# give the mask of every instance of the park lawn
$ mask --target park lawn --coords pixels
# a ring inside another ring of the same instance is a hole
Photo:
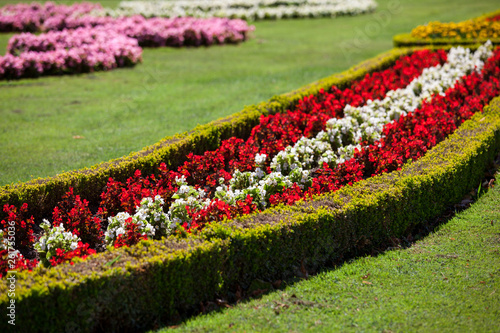
[[[131,153],[171,135],[192,129],[196,126],[237,112],[245,106],[257,103],[341,71],[391,48],[393,34],[410,31],[415,26],[432,20],[459,21],[498,9],[498,3],[494,0],[474,1],[456,0],[451,7],[449,1],[441,0],[404,1],[378,0],[379,7],[375,13],[353,17],[341,17],[333,19],[304,19],[254,22],[256,29],[252,39],[242,44],[195,48],[148,48],[143,51],[143,63],[135,67],[87,74],[0,82],[0,185],[54,175],[63,172],[90,166]],[[4,50],[11,34],[0,34],[0,48]],[[111,8],[117,1],[103,3]]]
[[[442,225],[434,232],[405,249],[392,250],[378,256],[358,258],[335,269],[331,269],[256,299],[235,305],[231,308],[193,318],[186,323],[175,327],[175,332],[295,332],[313,331],[326,332],[498,332],[500,313],[500,185],[496,185],[466,210],[459,213]],[[157,332],[170,331],[168,327]]]

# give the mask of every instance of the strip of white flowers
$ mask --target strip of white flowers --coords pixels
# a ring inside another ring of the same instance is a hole
[[[148,17],[183,17],[187,16],[200,17],[224,17],[254,20],[259,19],[273,19],[303,17],[333,17],[343,15],[357,15],[375,10],[378,4],[373,0],[178,0],[174,1],[121,1],[117,9],[105,9],[99,13],[100,15],[121,16],[128,16],[138,14]]]
[[[228,185],[224,184],[222,178],[214,197],[232,205],[250,195],[262,210],[269,204],[270,196],[296,184],[301,188],[306,188],[312,184],[312,170],[326,162],[331,168],[351,158],[356,147],[361,148],[359,142],[364,139],[371,143],[381,138],[383,126],[413,111],[434,94],[444,94],[447,89],[454,86],[463,76],[482,69],[485,61],[492,55],[492,44],[488,42],[473,53],[468,49],[457,47],[450,50],[445,64],[427,68],[405,88],[389,91],[383,100],[369,100],[365,106],[359,107],[345,106],[343,119],[332,118],[328,121],[326,131],[322,131],[314,138],[301,138],[294,146],[290,146],[273,157],[270,165],[272,172],[267,175],[264,170],[264,164],[268,156],[264,154],[256,154],[255,161],[257,166],[254,172],[242,172],[236,170]],[[163,199],[157,195],[154,199],[145,197],[136,209],[136,214],[121,213],[108,219],[109,223],[105,236],[106,243],[111,246],[121,234],[125,233],[127,223],[131,221],[137,224],[142,234],[156,239],[169,234],[179,225],[184,223],[191,224],[187,209],[196,210],[205,209],[216,203],[205,197],[205,192],[188,185],[185,177],[175,179],[179,188],[173,197],[174,201],[169,208],[167,213],[163,212]],[[45,225],[46,233],[56,239],[56,233],[64,233],[64,228],[58,227],[51,229]],[[69,249],[75,244],[68,241],[60,241],[62,248]],[[41,242],[46,242],[42,237],[35,247],[38,251],[43,250]]]

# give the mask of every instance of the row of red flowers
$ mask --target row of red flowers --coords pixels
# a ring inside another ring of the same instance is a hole
[[[295,111],[264,117],[246,141],[234,138],[224,141],[218,150],[199,156],[190,155],[187,162],[175,172],[162,165],[158,174],[144,177],[138,172],[124,184],[110,179],[107,190],[103,194],[98,214],[94,216],[88,207],[88,202],[70,191],[54,210],[53,225],[61,224],[81,237],[84,242],[95,248],[102,237],[102,228],[106,218],[120,211],[132,212],[143,197],[161,195],[167,203],[177,189],[174,181],[176,176],[185,175],[191,184],[211,192],[220,176],[229,181],[233,169],[248,170],[255,168],[254,158],[257,153],[275,154],[304,135],[311,136],[323,129],[327,120],[334,116],[341,117],[345,104],[362,105],[368,99],[383,98],[388,90],[405,86],[425,68],[446,61],[445,52],[419,51],[408,57],[403,57],[390,69],[369,75],[343,91],[333,86],[330,93],[322,91],[319,96],[306,98],[300,102]],[[295,186],[272,197],[272,204],[283,202],[290,204],[304,197],[337,189],[344,185],[378,173],[393,170],[401,166],[406,160],[417,158],[451,132],[475,111],[481,110],[485,103],[498,93],[499,86],[498,51],[494,58],[487,63],[482,74],[485,80],[481,83],[481,75],[472,74],[443,97],[435,97],[431,103],[426,103],[414,113],[402,118],[396,123],[387,125],[384,131],[385,136],[381,141],[362,149],[355,157],[332,170],[325,166],[317,170],[313,185],[306,190]],[[233,206],[217,200],[209,209],[198,212],[190,212],[193,222],[190,228],[200,228],[207,222],[250,212],[257,209],[250,196]],[[26,255],[35,240],[33,219],[27,219],[23,214],[24,207],[7,206],[3,209],[10,216],[2,223],[5,228],[8,221],[16,221],[17,248]],[[93,251],[83,243],[72,253],[58,253],[52,264],[71,259],[73,255],[88,255]],[[139,240],[133,224],[129,224],[126,236],[114,246],[133,244]],[[33,261],[18,261],[21,268],[31,268]],[[453,107],[447,112],[447,103],[453,106],[464,104],[468,107]],[[477,85],[481,87],[481,93],[476,92]]]
[[[489,21],[500,21],[500,15],[495,15],[497,16],[490,17],[485,20]]]

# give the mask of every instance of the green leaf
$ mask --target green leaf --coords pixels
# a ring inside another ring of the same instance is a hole
[[[111,266],[120,259],[122,255],[120,253],[120,255],[103,265],[106,267],[110,267]]]

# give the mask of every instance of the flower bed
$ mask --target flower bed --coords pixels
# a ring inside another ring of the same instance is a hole
[[[84,262],[78,261],[73,265],[61,265],[52,269],[36,268],[36,274],[18,273],[13,277],[16,282],[16,327],[22,331],[65,331],[77,329],[84,331],[144,331],[159,325],[171,324],[180,314],[197,312],[200,302],[231,295],[228,291],[239,292],[257,278],[272,281],[288,277],[301,268],[309,270],[338,259],[353,251],[358,252],[403,235],[404,230],[419,221],[423,221],[438,214],[450,204],[456,202],[482,179],[484,169],[500,150],[500,99],[496,98],[484,111],[463,124],[455,133],[428,152],[423,158],[404,166],[402,170],[389,173],[345,187],[334,193],[318,197],[291,207],[279,206],[262,213],[208,226],[198,236],[190,235],[185,239],[140,242],[136,247],[124,247],[90,257]],[[0,306],[9,306],[9,285],[0,284]],[[8,330],[7,320],[0,323],[0,330]]]
[[[118,67],[133,66],[142,60],[142,50],[138,45],[137,40],[125,36],[112,30],[80,28],[75,30],[65,30],[61,32],[52,32],[36,36],[30,33],[25,33],[12,37],[9,42],[6,56],[0,56],[0,79],[16,79],[24,77],[37,77],[43,75],[54,75],[70,73],[79,73],[112,69]]]
[[[247,39],[250,32],[254,30],[254,26],[249,26],[245,21],[237,19],[217,18],[212,18],[202,19],[190,17],[172,18],[153,18],[147,19],[139,15],[129,17],[121,17],[117,18],[107,17],[102,18],[87,16],[74,18],[66,20],[62,26],[52,26],[46,25],[45,28],[51,30],[74,29],[80,27],[94,27],[98,26],[108,30],[115,31],[129,37],[137,39],[140,46],[194,46],[244,42]]]
[[[246,141],[234,138],[223,141],[219,149],[197,156],[191,154],[186,162],[177,171],[169,170],[163,164],[156,175],[142,176],[139,171],[124,184],[110,178],[106,191],[101,194],[101,200],[97,215],[91,213],[88,203],[70,190],[54,208],[52,226],[59,228],[64,227],[80,238],[61,243],[64,251],[49,253],[44,243],[36,242],[33,233],[36,223],[22,214],[22,210],[10,205],[5,205],[4,210],[10,217],[2,223],[6,229],[11,221],[15,221],[17,234],[24,243],[24,254],[34,255],[29,249],[37,248],[41,260],[57,264],[64,260],[52,260],[55,255],[72,258],[74,251],[86,256],[89,249],[100,249],[106,227],[105,242],[116,247],[133,245],[142,239],[151,238],[158,239],[168,234],[198,231],[207,223],[248,213],[281,203],[291,204],[298,200],[322,193],[334,191],[346,185],[374,175],[398,169],[408,160],[417,159],[452,132],[463,122],[499,93],[500,86],[498,77],[500,50],[484,63],[491,54],[487,47],[481,47],[474,54],[462,48],[454,49],[447,55],[442,52],[419,51],[397,62],[394,67],[371,75],[343,90],[333,87],[330,93],[322,91],[320,96],[304,99],[298,106],[296,111],[264,117]],[[28,262],[21,265],[28,268],[33,265]],[[449,109],[447,105],[462,106]],[[74,249],[78,241],[84,241]]]
[[[456,23],[429,22],[428,24],[419,26],[412,30],[411,34],[402,34],[394,36],[394,42],[395,46],[421,45],[432,44],[436,44],[440,45],[447,44],[470,44],[483,43],[488,40],[496,44],[500,44],[500,25],[498,21],[499,10],[477,18]]]
[[[203,19],[189,18],[177,18],[173,19],[159,18],[146,19],[141,16],[114,18],[98,18],[87,16],[69,16],[57,21],[51,20],[44,21],[43,29],[63,31],[52,31],[39,35],[28,33],[13,36],[9,41],[7,55],[0,57],[0,79],[15,79],[23,77],[36,77],[43,75],[87,72],[97,70],[108,70],[113,68],[134,65],[141,61],[142,49],[138,46],[195,46],[231,43],[238,43],[244,41],[253,29],[245,21],[220,18]]]
[[[220,0],[216,1],[198,0],[177,0],[173,1],[121,1],[117,9],[107,9],[100,11],[101,15],[122,16],[127,16],[139,14],[148,17],[183,17],[187,16],[202,17],[225,17],[255,20],[264,19],[299,18],[304,17],[332,17],[344,15],[357,15],[375,10],[376,2],[372,0],[358,0],[354,1],[336,0],[288,0],[284,1],[270,0]]]
[[[97,3],[96,5],[85,3],[68,6],[57,6],[49,2],[44,5],[35,4],[29,5],[24,4],[10,5],[0,8],[0,32],[17,31],[35,32],[40,31],[59,31],[84,27],[90,28],[101,26],[106,29],[115,31],[137,39],[141,46],[162,46],[207,45],[229,43],[237,43],[245,40],[254,27],[248,25],[245,21],[237,19],[215,18],[202,19],[191,17],[157,18],[147,19],[140,15],[133,15],[129,17],[103,17],[90,15],[94,9],[101,8]],[[5,21],[13,23],[1,23]]]
[[[0,8],[0,32],[32,32],[41,31],[44,23],[53,25],[70,17],[75,17],[85,15],[95,10],[102,9],[101,5],[93,3],[76,3],[70,6],[64,5],[57,5],[50,1],[43,4],[36,3],[26,4],[14,4],[6,5]]]
[[[133,214],[143,197],[161,195],[168,204],[174,203],[174,194],[181,195],[182,199],[193,200],[192,194],[201,195],[200,191],[189,186],[186,193],[178,193],[181,186],[187,187],[182,179],[186,179],[192,185],[197,184],[198,190],[209,186],[214,189],[221,176],[225,178],[227,183],[232,177],[231,173],[237,169],[244,171],[252,170],[255,166],[255,157],[258,153],[274,155],[288,145],[297,141],[304,133],[315,134],[332,116],[341,115],[343,107],[348,103],[359,105],[372,98],[383,97],[390,88],[400,88],[407,84],[425,68],[443,62],[446,56],[443,52],[431,55],[426,51],[420,51],[409,57],[402,58],[390,69],[368,76],[354,85],[351,89],[338,90],[334,88],[333,93],[321,92],[324,103],[318,103],[311,99],[304,100],[296,111],[283,114],[272,115],[261,119],[260,124],[254,128],[250,137],[246,142],[234,138],[223,141],[219,149],[201,156],[189,155],[188,161],[175,172],[167,169],[164,165],[160,165],[160,175],[143,177],[139,171],[124,184],[110,178],[106,191],[102,193],[99,214],[102,222],[121,211]],[[80,221],[84,224],[101,225],[93,219],[86,203],[82,209],[73,210],[72,206],[76,203],[80,207],[80,198],[72,195],[65,195],[62,205],[66,214],[66,226],[68,221]],[[134,228],[126,245],[131,245],[144,237],[137,235],[147,225],[142,222],[140,227],[136,227],[137,223],[124,225],[126,220],[131,221],[127,215],[117,215],[121,222],[122,231],[127,227]],[[4,211],[10,215],[9,219],[18,221],[17,226],[21,225],[25,219],[21,213],[16,216],[15,206],[6,205]],[[34,240],[31,230],[35,225],[31,219],[27,225],[17,231],[19,235],[30,229],[30,233],[27,237],[33,248]],[[111,227],[106,236],[114,240],[116,222],[110,221]],[[183,223],[187,223],[187,210],[179,206],[178,213],[184,219]],[[61,203],[57,203],[55,225],[60,226],[59,214]],[[256,208],[251,201],[245,207],[244,202],[241,210],[251,211]],[[98,244],[95,240],[91,246],[95,248]],[[182,185],[176,183],[178,177]],[[118,244],[122,244],[121,239],[117,239]],[[77,233],[78,227],[73,229]],[[231,210],[228,206],[222,207]],[[312,104],[312,108],[307,106]],[[191,224],[186,229],[191,228]]]

